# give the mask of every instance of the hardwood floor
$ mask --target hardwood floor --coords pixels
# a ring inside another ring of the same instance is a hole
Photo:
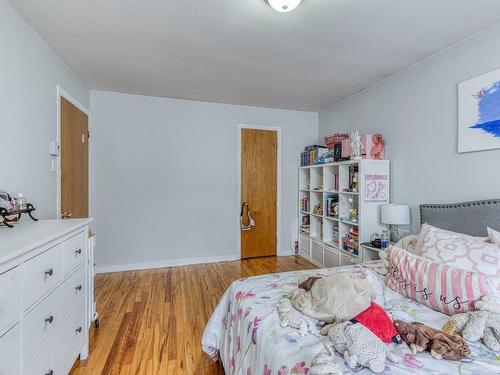
[[[199,375],[225,374],[220,363],[215,363],[201,351],[201,337],[207,321],[227,287],[236,279],[248,276],[301,269],[310,269],[316,267],[298,256],[257,258],[238,261],[140,271],[103,274],[96,276],[96,294],[101,325],[98,329],[92,328],[90,334],[90,355],[88,360],[77,362],[72,370],[71,375],[88,374],[96,375],[125,374],[180,374]]]

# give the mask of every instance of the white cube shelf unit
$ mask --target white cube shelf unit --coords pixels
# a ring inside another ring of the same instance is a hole
[[[388,228],[380,222],[380,205],[390,202],[390,162],[386,160],[377,160],[363,159],[358,161],[348,161],[301,167],[299,169],[299,229],[299,254],[319,267],[325,268],[350,265],[369,260],[364,254],[364,250],[360,243],[369,242],[371,233],[379,233]],[[357,172],[358,182],[356,191],[352,191],[352,175]],[[329,209],[328,203],[338,201],[336,215]],[[351,221],[352,209],[357,210],[357,219]],[[344,243],[342,239],[351,237],[359,240]]]

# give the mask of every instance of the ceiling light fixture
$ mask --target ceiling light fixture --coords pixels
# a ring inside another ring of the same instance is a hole
[[[293,10],[300,4],[302,0],[267,0],[271,7],[277,11],[280,12],[289,12]]]

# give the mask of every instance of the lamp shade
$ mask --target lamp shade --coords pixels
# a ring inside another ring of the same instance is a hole
[[[382,223],[392,225],[406,225],[410,224],[410,211],[408,205],[398,204],[387,204],[381,206],[381,215]]]

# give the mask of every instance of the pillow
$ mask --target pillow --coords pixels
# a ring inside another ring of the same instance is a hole
[[[487,229],[489,237],[490,242],[494,244],[500,245],[500,232],[497,231],[489,227]]]
[[[488,238],[480,237],[475,237],[462,233],[455,232],[438,228],[428,224],[424,223],[421,228],[421,230],[417,236],[418,236],[417,242],[415,246],[415,254],[420,255],[421,253],[424,242],[437,239],[442,237],[447,239],[456,238],[461,238],[465,237],[470,238],[474,238],[481,241],[486,241]],[[435,235],[431,238],[427,237],[431,235]]]
[[[457,236],[445,231],[435,230],[431,228],[424,235],[420,252],[420,256],[430,260],[469,271],[480,272],[488,276],[491,283],[492,289],[495,299],[500,300],[500,247],[494,243],[484,242],[482,238],[467,236]]]
[[[475,310],[474,302],[490,294],[487,276],[479,272],[473,272],[436,262],[417,256],[396,247],[390,247],[388,259],[390,264],[389,272],[386,278],[386,285],[398,293],[425,305],[435,310],[450,315]]]
[[[412,253],[415,253],[416,249],[416,246],[418,242],[419,236],[417,235],[407,235],[394,245],[395,246],[399,248],[403,249]]]

